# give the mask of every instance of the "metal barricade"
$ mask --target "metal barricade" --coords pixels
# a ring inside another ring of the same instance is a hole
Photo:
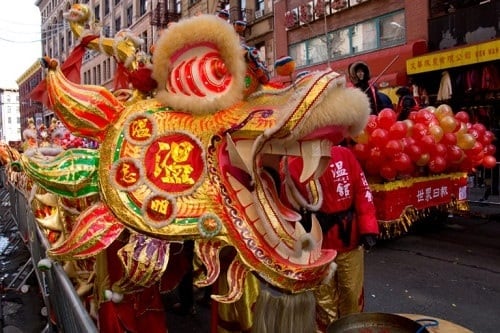
[[[51,323],[50,331],[65,332],[84,332],[88,333],[99,332],[95,324],[76,292],[72,283],[62,267],[59,263],[55,262],[49,270],[45,271],[41,271],[37,266],[38,262],[46,257],[46,250],[48,247],[48,242],[43,233],[38,227],[27,201],[23,194],[19,191],[11,187],[9,192],[11,197],[11,211],[17,223],[18,227],[23,239],[26,238],[37,277],[44,302],[50,316],[54,319],[55,323]]]
[[[500,163],[497,163],[494,168],[488,169],[482,167],[478,167],[475,172],[469,174],[468,182],[467,195],[470,202],[496,205],[500,205]]]

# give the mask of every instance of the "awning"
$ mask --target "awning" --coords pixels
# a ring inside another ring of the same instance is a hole
[[[395,72],[393,73],[385,74],[379,77],[374,77],[372,81],[376,79],[376,82],[374,82],[375,86],[379,88],[384,88],[398,86],[405,85],[407,84],[406,80],[406,76],[402,73]]]
[[[465,46],[443,51],[439,51],[426,54],[411,58],[406,61],[406,71],[408,75],[416,74],[438,70],[442,70],[450,68],[457,67],[479,63],[498,60],[500,59],[500,39],[473,45]]]

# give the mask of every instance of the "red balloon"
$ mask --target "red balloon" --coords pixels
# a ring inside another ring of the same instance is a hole
[[[483,124],[479,123],[474,123],[476,124],[472,124],[471,129],[472,129],[478,132],[478,137],[483,136],[487,129]]]
[[[441,143],[438,143],[432,147],[431,156],[440,156],[446,159],[447,159],[447,150],[448,152],[447,146]]]
[[[484,159],[485,155],[483,151],[480,152],[480,153],[474,156],[470,156],[474,166],[478,166],[482,164]]]
[[[494,155],[496,151],[496,146],[492,144],[487,144],[489,145],[485,145],[483,151],[484,149],[485,155]]]
[[[395,156],[392,164],[395,170],[398,171],[403,172],[407,172],[411,170],[412,162],[410,158],[407,154],[403,153],[399,153],[395,155]]]
[[[457,137],[455,133],[444,133],[443,138],[442,136],[441,143],[442,143],[446,145],[455,145],[457,142]]]
[[[444,172],[446,170],[447,164],[445,158],[444,158],[440,156],[435,156],[429,161],[428,165],[429,171],[435,174],[436,174]]]
[[[482,137],[479,138],[479,139],[483,145],[487,145],[491,143],[495,138],[495,135],[490,131],[485,131],[485,132]]]
[[[496,163],[496,158],[494,156],[488,155],[483,158],[482,165],[486,168],[491,168],[495,167]]]
[[[421,123],[427,125],[432,121],[436,119],[434,114],[430,111],[427,109],[422,109],[418,111],[417,112],[416,119],[414,120],[418,123]]]
[[[375,115],[370,115],[368,119],[368,120],[367,124],[365,128],[367,133],[370,134],[377,128],[378,128],[377,120],[377,116]]]
[[[412,130],[412,137],[418,140],[424,136],[428,134],[428,126],[424,124],[420,123],[415,123]]]
[[[352,147],[352,151],[359,161],[364,161],[368,158],[370,154],[370,150],[368,145],[359,143],[357,143]]]
[[[396,121],[397,120],[397,116],[393,109],[385,108],[380,111],[377,117],[377,122],[380,128],[383,128],[388,130]]]
[[[422,153],[419,158],[419,159],[415,161],[415,164],[422,167],[428,164],[430,159],[430,154],[426,153]]]
[[[377,164],[372,161],[373,160],[367,159],[363,167],[363,169],[366,175],[371,176],[379,176],[380,165]]]
[[[410,158],[413,162],[415,162],[420,159],[420,158],[422,154],[422,150],[418,145],[414,144],[413,145],[409,145],[406,147],[405,148],[405,152]]]
[[[381,148],[379,147],[372,147],[370,151],[370,153],[368,161],[370,161],[374,164],[380,166],[382,163],[384,159]]]
[[[402,152],[403,148],[403,147],[399,140],[389,140],[385,146],[383,152],[385,155],[391,157],[398,153]]]
[[[452,163],[456,164],[461,162],[465,156],[465,154],[461,148],[456,145],[452,145],[447,147],[447,157],[449,162]]]
[[[393,167],[388,164],[386,164],[382,166],[380,170],[380,174],[384,179],[389,180],[393,180],[396,178],[397,172]]]
[[[414,138],[410,137],[407,137],[401,140],[402,144],[403,142],[404,147],[411,145],[412,145],[416,144],[416,140]]]
[[[375,146],[381,147],[385,146],[389,138],[388,137],[388,131],[384,129],[380,128],[376,128],[371,134],[369,142]]]
[[[434,147],[436,144],[434,137],[430,135],[424,135],[417,143],[420,145],[423,150],[424,151],[429,152],[433,151]]]
[[[469,135],[470,134],[477,140],[479,139],[481,135],[479,131],[473,128],[472,128],[468,130]]]
[[[456,113],[455,116],[456,119],[463,123],[468,123],[470,120],[468,113],[464,111],[460,111]]]
[[[402,121],[398,121],[392,125],[389,129],[389,138],[392,139],[401,139],[407,136],[407,132],[408,128],[406,123]]]
[[[472,157],[476,156],[482,152],[483,152],[484,148],[484,147],[482,143],[478,141],[476,141],[471,149],[466,152],[468,155]]]

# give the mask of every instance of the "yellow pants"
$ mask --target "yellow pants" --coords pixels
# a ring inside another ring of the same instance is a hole
[[[364,248],[361,246],[348,252],[338,254],[335,260],[337,267],[336,271],[330,282],[321,286],[315,290],[314,294],[316,299],[316,317],[319,330],[324,331],[329,324],[335,320],[348,314],[361,312],[363,308],[364,261]]]
[[[217,333],[224,333],[249,332],[252,326],[253,320],[252,306],[256,301],[260,290],[259,280],[252,274],[248,272],[244,285],[244,292],[240,300],[234,303],[228,304],[218,303],[218,324]],[[223,278],[219,278],[219,292],[222,294],[226,293],[228,288],[226,279],[224,274]]]

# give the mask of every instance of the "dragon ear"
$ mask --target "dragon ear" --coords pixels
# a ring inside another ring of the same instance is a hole
[[[178,110],[185,110],[195,114],[213,113],[219,110],[228,108],[244,98],[243,94],[245,87],[245,78],[247,67],[238,35],[230,24],[214,15],[200,15],[188,19],[182,20],[163,31],[155,47],[153,55],[153,78],[158,82],[157,99],[164,104]]]

